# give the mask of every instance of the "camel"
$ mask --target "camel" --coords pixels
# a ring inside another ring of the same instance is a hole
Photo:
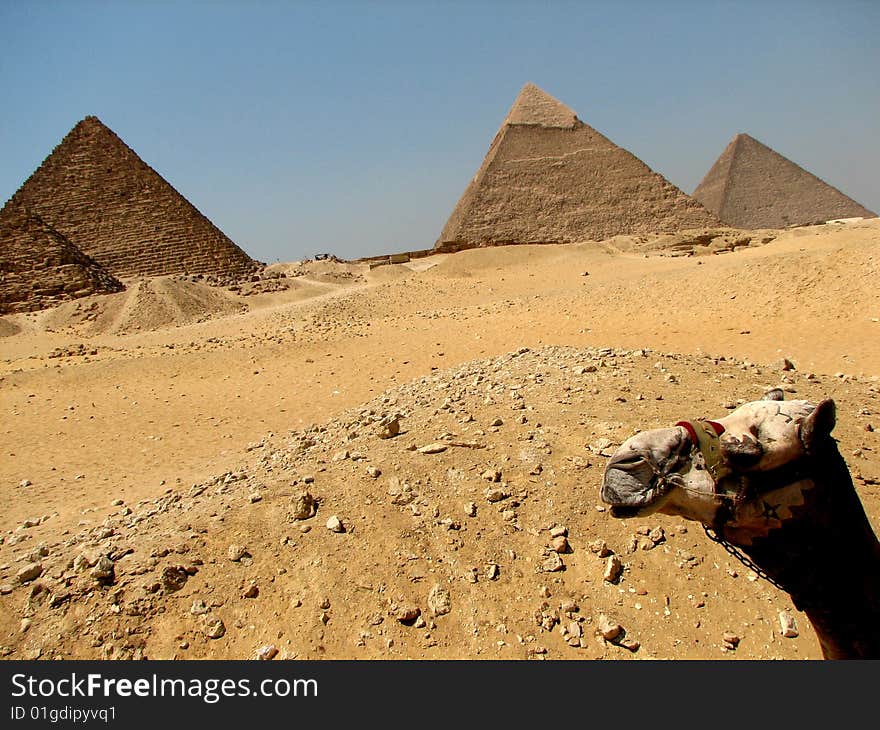
[[[758,573],[789,594],[796,608],[804,612],[814,627],[824,659],[880,659],[880,544],[869,522],[846,465],[831,434],[836,422],[836,405],[830,398],[814,404],[804,400],[784,401],[778,388],[757,401],[747,403],[717,421],[681,421],[673,427],[641,432],[623,442],[607,462],[600,498],[611,507],[611,515],[620,518],[640,517],[658,512],[701,522],[708,535],[725,546]]]

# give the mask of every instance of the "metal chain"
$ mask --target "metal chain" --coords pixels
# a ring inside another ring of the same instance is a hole
[[[737,558],[741,563],[754,572],[760,577],[766,580],[782,591],[788,593],[787,589],[769,575],[736,547],[725,540],[718,534],[709,528],[703,525],[705,533],[709,539],[721,545],[730,554]]]

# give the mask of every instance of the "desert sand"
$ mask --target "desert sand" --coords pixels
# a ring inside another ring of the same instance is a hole
[[[711,240],[679,235],[628,237],[576,244],[475,249],[374,268],[365,263],[295,262],[269,267],[287,277],[262,292],[232,291],[177,277],[128,280],[126,292],[79,299],[46,311],[0,317],[0,499],[0,655],[9,658],[275,658],[712,659],[820,659],[810,624],[785,595],[709,540],[697,524],[665,516],[614,521],[599,503],[598,490],[607,454],[634,432],[697,417],[719,417],[777,385],[791,398],[834,398],[838,407],[837,439],[875,529],[880,525],[880,223],[875,220],[774,231],[732,232]],[[608,642],[596,633],[604,616],[622,625],[626,641]],[[617,580],[605,581],[603,544],[623,565]],[[798,636],[781,636],[779,613],[795,616]],[[305,518],[296,519],[303,489],[317,500]],[[564,531],[569,546],[560,554],[550,547]],[[382,433],[396,415],[399,434]]]

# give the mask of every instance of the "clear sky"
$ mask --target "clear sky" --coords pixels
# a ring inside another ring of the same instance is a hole
[[[880,4],[877,0],[670,0],[644,1],[394,0],[234,0],[0,0],[0,204],[6,201],[82,117],[96,115],[253,258],[268,262],[296,260],[327,251],[347,259],[432,246],[524,82],[531,81],[575,110],[578,116],[690,194],[734,134],[745,131],[874,211],[880,212]]]

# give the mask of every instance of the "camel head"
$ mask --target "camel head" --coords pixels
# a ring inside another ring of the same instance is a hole
[[[766,395],[764,400],[747,403],[718,421],[681,421],[672,427],[641,432],[624,441],[607,462],[600,496],[615,517],[639,517],[659,512],[698,521],[734,544],[749,545],[754,537],[766,535],[792,516],[790,508],[803,504],[803,491],[813,486],[806,466],[809,455],[820,449],[825,441],[833,442],[830,435],[835,423],[835,403],[828,399],[814,405],[804,400],[783,401],[781,391],[775,390]]]

